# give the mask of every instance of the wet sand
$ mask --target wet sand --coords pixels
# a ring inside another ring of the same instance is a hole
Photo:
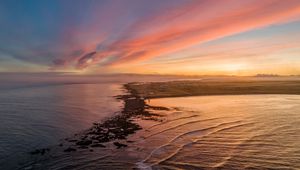
[[[111,141],[122,140],[126,141],[127,136],[134,133],[138,130],[142,129],[140,125],[133,121],[133,118],[139,118],[149,120],[160,121],[160,116],[153,113],[154,112],[149,112],[149,109],[156,110],[168,110],[168,108],[159,106],[154,107],[145,103],[152,98],[177,97],[211,95],[226,95],[259,94],[300,94],[300,81],[283,81],[279,80],[275,81],[257,80],[238,80],[240,81],[226,80],[219,81],[211,80],[200,80],[198,81],[179,81],[161,82],[139,83],[129,83],[124,85],[124,87],[128,92],[127,94],[118,96],[116,98],[124,101],[124,107],[121,113],[103,122],[96,123],[89,129],[80,134],[76,134],[73,138],[67,138],[66,141],[72,143],[66,148],[64,148],[64,152],[70,152],[75,151],[78,149],[86,149],[96,147],[106,147],[104,144]],[[128,146],[128,142],[123,143],[117,142],[112,143],[118,148],[126,147]],[[46,151],[42,150],[41,152],[36,151],[31,153],[43,153]]]
[[[127,147],[130,142],[126,141],[127,136],[133,134],[138,130],[142,129],[140,125],[132,120],[134,118],[138,118],[148,120],[160,121],[160,116],[148,110],[168,110],[168,108],[160,106],[151,106],[145,103],[154,98],[177,97],[215,95],[221,95],[266,94],[300,94],[300,81],[296,80],[284,81],[279,80],[275,81],[257,80],[253,81],[245,80],[224,80],[220,81],[212,80],[200,80],[198,81],[180,81],[160,82],[138,83],[129,83],[124,85],[124,87],[129,93],[115,97],[124,102],[123,110],[118,114],[102,122],[94,123],[92,127],[79,134],[75,134],[74,137],[66,138],[64,143],[62,143],[58,146],[62,147],[64,152],[73,152],[79,149],[90,149],[96,147],[106,147],[105,143],[118,140],[123,140],[123,143],[119,142],[115,142],[113,143],[117,149],[124,147]],[[43,148],[32,151],[31,154],[44,154],[49,151],[49,148]]]
[[[114,97],[124,102],[124,106],[121,112],[110,118],[102,122],[94,123],[92,127],[71,137],[64,139],[58,146],[59,150],[64,153],[73,152],[89,152],[92,154],[97,147],[105,153],[108,150],[112,150],[120,151],[118,156],[125,160],[128,158],[121,156],[127,153],[119,149],[126,148],[132,152],[132,148],[137,148],[144,147],[145,153],[151,152],[151,149],[156,145],[155,141],[163,141],[162,136],[158,135],[159,139],[150,142],[146,142],[151,135],[148,127],[143,124],[148,121],[159,122],[155,126],[165,125],[165,121],[169,119],[170,122],[175,122],[184,118],[194,120],[194,115],[181,115],[177,118],[173,119],[165,117],[165,113],[176,113],[183,112],[173,107],[163,107],[160,105],[152,104],[151,99],[159,98],[174,97],[200,96],[213,95],[228,95],[261,94],[300,94],[300,81],[295,80],[289,81],[231,81],[198,80],[200,81],[179,81],[163,82],[141,83],[129,83],[124,85],[125,90],[129,93]],[[42,155],[52,151],[52,148],[43,148],[30,152],[34,155]],[[147,159],[141,162],[147,166],[152,165],[152,160]],[[141,155],[139,151],[134,149],[138,158],[134,158],[134,160],[140,159]],[[182,130],[177,131],[172,131],[172,135],[182,131]],[[163,128],[158,132],[168,132]],[[134,167],[134,161],[132,161],[130,167]],[[134,136],[140,136],[140,131],[143,135],[139,138]],[[192,126],[188,126],[187,129],[193,128]],[[148,138],[143,138],[142,136],[148,136]],[[138,133],[135,135],[131,134]]]

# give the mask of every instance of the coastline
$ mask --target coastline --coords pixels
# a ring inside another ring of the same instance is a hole
[[[39,149],[31,152],[32,155],[40,156],[44,154],[50,156],[58,153],[59,154],[72,156],[80,155],[84,153],[88,155],[93,155],[92,152],[97,153],[104,151],[110,150],[114,152],[122,152],[127,150],[131,150],[133,147],[138,145],[140,141],[136,137],[140,132],[143,133],[143,131],[138,131],[143,128],[140,120],[146,120],[157,121],[168,120],[163,115],[159,115],[153,110],[170,110],[171,107],[167,105],[162,105],[168,107],[153,106],[148,105],[147,100],[159,98],[170,97],[202,96],[213,95],[215,94],[200,93],[185,93],[179,89],[183,87],[190,87],[191,85],[198,87],[199,83],[203,83],[203,81],[174,81],[170,82],[135,83],[123,84],[123,87],[127,92],[113,97],[123,102],[123,108],[113,116],[101,122],[94,123],[90,128],[74,135],[68,138],[63,139],[59,145],[54,147]],[[248,92],[244,90],[262,83],[262,82],[240,87],[240,82],[235,83],[230,82],[230,88],[235,89],[239,89],[238,93],[234,93],[231,91],[227,92],[225,87],[224,89],[218,89],[214,92],[218,92],[224,91],[225,95],[230,92],[231,95],[250,94],[257,94],[256,88],[251,88]],[[293,82],[291,87],[290,83],[283,83],[278,82],[278,84],[285,84],[285,86],[280,86],[279,94],[282,92],[293,92],[289,90],[291,89],[298,94],[299,94],[297,83]],[[158,91],[154,95],[152,89],[159,87],[158,85],[163,86],[166,91]],[[37,161],[29,165],[31,166],[26,165],[23,167],[33,167],[39,162],[40,158],[46,158],[44,157],[34,157]],[[212,89],[218,87],[218,85],[223,85],[219,81],[217,85],[208,87]],[[140,90],[146,88],[149,95],[146,95]],[[175,93],[170,93],[169,88],[173,88],[171,92],[178,91]],[[212,85],[217,82],[208,82]],[[258,93],[261,94],[269,94],[267,93]],[[47,159],[43,161],[47,163]],[[199,92],[196,89],[195,92]],[[136,136],[132,135],[136,133]],[[167,93],[162,93],[163,92],[169,92]]]
[[[138,95],[136,91],[128,86],[128,84],[124,84],[123,86],[128,93],[126,94],[115,96],[115,98],[124,102],[124,106],[121,112],[112,117],[107,119],[102,122],[94,123],[92,127],[78,134],[75,134],[74,137],[66,138],[64,142],[58,145],[62,147],[64,152],[73,152],[79,149],[90,149],[98,147],[104,148],[112,142],[113,145],[115,145],[116,149],[119,149],[127,146],[134,141],[128,141],[127,138],[129,135],[133,134],[137,131],[143,129],[138,123],[134,122],[133,118],[138,118],[146,120],[150,120],[159,121],[158,115],[147,110],[147,109],[158,110],[168,110],[168,108],[162,107],[155,107],[147,105],[144,98]],[[31,154],[38,154],[47,152],[49,148],[44,148],[46,149],[41,149],[31,152]]]
[[[129,90],[130,88],[132,92],[138,96],[141,96],[146,99],[173,97],[201,96],[218,95],[240,95],[263,94],[293,94],[300,95],[300,80],[272,80],[274,81],[266,80],[207,80],[189,81],[188,80],[184,81],[156,82],[144,83],[129,83],[126,85]]]
[[[159,106],[154,107],[146,104],[145,100],[148,100],[156,98],[177,97],[219,95],[240,95],[263,94],[300,94],[300,81],[234,81],[202,81],[178,81],[160,82],[138,83],[129,83],[122,85],[127,92],[127,94],[115,96],[117,100],[122,100],[124,103],[124,107],[120,113],[100,123],[94,123],[92,127],[81,134],[75,134],[75,139],[65,139],[73,145],[63,150],[66,152],[76,151],[78,149],[86,149],[96,147],[106,147],[105,144],[112,141],[116,148],[120,148],[125,147],[133,141],[127,141],[127,136],[133,134],[137,131],[142,129],[142,127],[132,119],[136,118],[159,121],[158,115],[148,110],[169,110],[168,108]]]
[[[116,115],[102,122],[94,123],[92,127],[80,133],[74,135],[74,137],[66,138],[64,142],[58,145],[63,149],[64,152],[71,152],[76,151],[79,149],[91,149],[97,147],[106,147],[106,144],[112,142],[117,149],[127,146],[134,141],[128,141],[126,140],[129,135],[133,134],[137,131],[143,128],[133,119],[138,118],[146,120],[160,121],[159,116],[151,112],[151,110],[169,110],[168,108],[159,106],[153,106],[147,105],[145,101],[150,99],[172,97],[202,96],[209,95],[234,95],[267,94],[300,94],[300,81],[221,81],[205,81],[201,80],[195,81],[187,81],[152,82],[146,83],[129,83],[122,85],[127,92],[126,94],[115,96],[115,98],[124,102],[123,109]],[[43,154],[50,151],[48,148],[42,148],[31,152],[31,154]]]

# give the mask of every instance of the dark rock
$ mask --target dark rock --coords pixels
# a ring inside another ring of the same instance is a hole
[[[86,135],[82,137],[81,140],[85,140],[87,137],[87,135]]]
[[[106,146],[99,143],[94,143],[96,144],[92,144],[91,147],[106,147]]]
[[[68,140],[68,142],[77,142],[79,140],[73,140],[75,139],[71,140]]]
[[[118,149],[123,147],[127,147],[128,145],[117,142],[112,143],[116,146],[117,146]]]
[[[130,94],[126,95],[118,96],[116,97],[124,101],[124,107],[122,111],[113,117],[108,119],[103,122],[97,123],[98,122],[93,123],[93,126],[82,134],[76,136],[77,141],[73,139],[67,141],[74,142],[79,148],[98,147],[105,147],[105,145],[99,143],[104,143],[117,140],[126,140],[127,136],[134,133],[138,130],[142,129],[141,126],[136,123],[132,118],[145,118],[151,120],[156,120],[160,116],[150,112],[146,109],[161,110],[166,110],[169,108],[159,107],[153,107],[146,105],[144,98],[139,97],[137,93],[128,85],[124,85]],[[117,142],[112,143],[118,148],[126,147],[128,145]],[[127,143],[132,143],[131,141],[127,141]]]
[[[81,140],[83,141],[78,141],[76,144],[76,145],[87,146],[93,143],[92,142],[91,140]]]
[[[77,148],[82,149],[88,149],[90,147],[86,146],[80,146]]]
[[[102,143],[109,142],[109,138],[106,136],[100,136],[97,138],[98,142]]]
[[[71,147],[68,147],[68,148],[63,151],[66,152],[71,152],[76,151],[76,149]]]

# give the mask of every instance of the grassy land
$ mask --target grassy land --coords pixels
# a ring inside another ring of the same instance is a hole
[[[274,80],[254,79],[232,79],[228,80],[224,79],[218,80],[208,80],[186,81],[157,82],[145,83],[130,83],[126,85],[126,89],[131,89],[131,92],[145,98],[151,98],[174,97],[189,96],[212,95],[228,95],[251,94],[300,94],[300,80],[282,80],[278,79]]]

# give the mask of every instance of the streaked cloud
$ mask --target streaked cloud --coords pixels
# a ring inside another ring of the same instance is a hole
[[[212,64],[224,60],[237,57],[242,59],[253,58],[259,58],[291,49],[297,48],[298,42],[282,44],[290,35],[283,36],[279,41],[279,45],[275,43],[271,45],[267,39],[257,47],[258,40],[253,39],[245,41],[236,40],[232,45],[236,46],[242,42],[241,48],[228,51],[222,49],[230,49],[230,44],[217,43],[205,49],[199,53],[190,55],[196,46],[228,37],[262,29],[268,29],[271,33],[274,26],[279,25],[285,25],[300,19],[300,0],[289,0],[285,1],[279,0],[247,0],[243,1],[229,0],[216,1],[204,0],[195,1],[191,0],[142,1],[138,0],[128,1],[124,0],[108,1],[79,1],[48,1],[43,4],[37,1],[19,3],[6,1],[0,8],[1,12],[0,23],[7,25],[0,29],[0,52],[17,60],[39,65],[46,66],[51,70],[66,70],[70,69],[91,70],[104,69],[108,70],[119,69],[123,72],[129,71],[142,72],[137,70],[125,69],[133,65],[153,65],[177,67],[169,63],[174,63],[195,69],[199,56],[201,61]],[[18,32],[18,25],[22,25],[24,31]],[[155,71],[160,72],[160,68],[152,67]],[[241,67],[246,64],[235,63]],[[11,11],[16,4],[16,11]],[[54,15],[53,10],[58,10]],[[35,8],[39,9],[34,13]]]

